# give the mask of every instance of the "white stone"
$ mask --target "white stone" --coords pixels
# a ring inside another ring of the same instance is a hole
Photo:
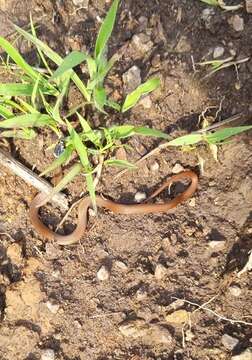
[[[241,288],[239,286],[233,285],[234,286],[230,286],[228,290],[229,290],[230,294],[235,297],[239,297],[241,294]]]
[[[155,161],[156,162],[151,163],[150,168],[151,171],[153,172],[157,172],[159,169],[159,163]]]
[[[109,279],[110,275],[110,274],[106,266],[102,265],[99,270],[98,269],[97,276],[98,280],[103,281],[105,281]]]
[[[154,272],[155,277],[157,280],[161,280],[165,277],[166,273],[166,269],[162,264],[158,263],[155,269],[155,274]]]
[[[208,244],[209,247],[215,251],[220,251],[224,249],[226,245],[226,241],[222,240],[223,241],[214,240],[212,242],[211,240]]]
[[[133,46],[134,46],[139,53],[144,54],[150,51],[153,47],[153,43],[149,35],[142,33],[138,34],[135,34],[132,39]]]
[[[127,271],[128,270],[128,266],[123,262],[118,260],[116,261],[115,262],[115,267],[116,267],[121,270],[123,271]]]
[[[184,169],[184,168],[181,164],[177,163],[173,166],[172,171],[172,173],[175,174],[177,174],[185,170]]]
[[[126,91],[129,93],[136,89],[141,83],[141,73],[140,69],[136,66],[135,65],[128,70],[128,71],[123,74],[123,80]]]
[[[59,309],[59,305],[57,304],[53,304],[49,301],[47,301],[46,304],[47,307],[51,313],[55,314],[57,313]]]
[[[221,341],[224,347],[228,350],[232,351],[238,343],[239,341],[238,339],[231,336],[227,334],[224,334],[221,339]]]
[[[237,15],[233,15],[228,21],[228,23],[232,26],[235,31],[240,32],[244,30],[244,20],[241,16]]]
[[[152,106],[152,101],[150,96],[148,95],[144,97],[140,100],[139,104],[145,109],[150,109]]]
[[[147,198],[146,193],[142,192],[138,192],[134,195],[136,196],[134,197],[136,202],[141,202],[145,200]]]
[[[88,9],[89,1],[90,0],[73,0],[73,4],[76,6],[81,7],[87,9]]]
[[[252,0],[246,0],[246,9],[248,13],[252,13]]]
[[[41,360],[54,360],[55,358],[55,354],[53,350],[51,349],[47,349],[43,350],[43,351],[41,355]]]
[[[225,50],[223,46],[219,46],[215,47],[215,48],[213,52],[213,58],[215,59],[220,57],[223,56],[224,52],[225,52]]]

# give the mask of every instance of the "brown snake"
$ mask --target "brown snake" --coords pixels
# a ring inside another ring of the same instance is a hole
[[[189,187],[182,193],[170,201],[160,204],[150,204],[146,203],[138,204],[120,204],[104,198],[97,196],[96,201],[98,207],[104,207],[117,214],[145,214],[162,212],[166,212],[175,207],[182,202],[190,198],[197,188],[198,182],[198,176],[192,171],[188,170],[173,176],[162,184],[147,200],[152,199],[173,183],[183,179],[187,179],[191,180]],[[40,205],[47,195],[43,193],[38,193],[32,201],[31,203],[29,212],[31,221],[37,232],[45,238],[56,241],[59,245],[69,245],[75,243],[81,239],[85,232],[88,220],[88,209],[92,204],[89,196],[83,198],[80,202],[78,209],[78,216],[77,225],[74,231],[68,235],[60,235],[51,230],[44,224],[43,224],[39,218],[39,209]]]

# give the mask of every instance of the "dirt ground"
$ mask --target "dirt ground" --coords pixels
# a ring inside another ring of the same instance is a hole
[[[252,359],[252,291],[251,272],[238,273],[248,261],[248,253],[252,246],[252,173],[251,158],[252,140],[251,133],[246,133],[219,148],[217,163],[209,149],[202,147],[189,151],[165,150],[142,163],[138,170],[115,179],[116,169],[105,170],[97,191],[119,201],[133,200],[137,191],[149,193],[171,174],[176,163],[199,173],[199,187],[194,197],[171,213],[141,216],[119,216],[100,209],[98,218],[91,218],[88,232],[78,245],[62,247],[41,239],[31,226],[28,215],[28,207],[36,191],[4,168],[0,168],[0,360],[109,360],[182,360]],[[123,56],[109,76],[106,85],[114,98],[121,99],[124,94],[122,75],[135,64],[140,68],[142,81],[154,74],[160,76],[163,86],[149,97],[151,109],[143,103],[124,115],[113,114],[91,118],[95,126],[127,123],[152,126],[174,135],[184,134],[198,128],[198,116],[209,106],[213,107],[205,114],[214,116],[221,103],[216,122],[241,112],[246,122],[251,124],[252,98],[252,59],[236,68],[231,67],[218,72],[211,78],[202,80],[206,72],[205,68],[195,73],[195,63],[212,58],[217,47],[222,48],[222,59],[234,54],[237,60],[252,56],[252,15],[243,8],[232,13],[208,6],[196,0],[124,0],[121,4],[109,50],[112,54],[127,43]],[[0,35],[13,39],[13,31],[6,18],[22,26],[29,24],[29,10],[39,27],[40,38],[63,55],[70,50],[92,50],[100,23],[111,1],[95,0],[86,1],[58,0],[0,0]],[[43,132],[32,142],[12,141],[9,149],[15,157],[40,172],[52,159],[52,153],[46,150],[53,140],[49,133]],[[134,161],[159,144],[155,139],[136,138],[128,141],[134,150],[127,153],[128,161]],[[81,176],[67,188],[70,201],[86,190]],[[51,216],[44,212],[45,221],[50,222],[60,217],[60,211],[48,207]],[[20,48],[31,62],[35,61],[33,51],[21,43]],[[132,40],[139,36],[146,40],[137,47]],[[103,282],[96,277],[101,266],[105,273]],[[204,173],[198,165],[204,161]],[[204,305],[209,311],[192,304]],[[229,4],[236,4],[240,1],[225,1]]]

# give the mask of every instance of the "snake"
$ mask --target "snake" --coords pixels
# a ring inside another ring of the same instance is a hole
[[[102,207],[107,209],[116,214],[123,214],[125,215],[159,213],[167,212],[186,200],[192,196],[198,187],[198,177],[196,173],[190,170],[187,170],[174,175],[167,180],[153,193],[148,197],[144,203],[123,204],[115,202],[98,195],[96,197],[96,203],[97,207]],[[61,235],[48,228],[41,220],[39,216],[39,212],[40,206],[48,195],[40,192],[33,199],[30,205],[29,212],[30,220],[35,230],[44,238],[51,241],[56,241],[57,244],[62,245],[70,245],[79,241],[85,234],[88,222],[88,209],[92,206],[92,202],[90,196],[86,196],[79,202],[77,224],[73,232],[67,235]],[[163,203],[147,203],[147,201],[153,199],[163,191],[174,183],[185,179],[190,180],[190,183],[184,192],[181,193],[171,200]]]

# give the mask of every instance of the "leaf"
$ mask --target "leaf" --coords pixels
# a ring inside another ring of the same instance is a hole
[[[72,154],[73,150],[72,146],[68,146],[64,151],[58,158],[54,160],[52,164],[47,167],[39,176],[41,177],[53,171],[57,168],[66,163],[67,163],[70,158]]]
[[[113,30],[113,29],[115,22],[117,10],[118,8],[119,0],[114,0],[102,24],[97,37],[95,48],[95,59],[99,60],[100,59],[102,55]]]
[[[220,142],[225,140],[226,139],[243,132],[252,129],[252,125],[248,125],[250,126],[243,126],[227,128],[220,130],[214,132],[206,135],[205,136],[206,141],[211,144],[220,143]]]
[[[7,96],[31,96],[33,91],[34,86],[30,84],[16,83],[6,83],[4,84],[0,84],[0,95]]]
[[[72,140],[73,145],[75,148],[80,158],[83,167],[85,172],[87,173],[85,177],[86,177],[87,187],[91,200],[93,208],[95,212],[97,211],[96,200],[95,192],[95,188],[93,180],[93,177],[91,173],[91,167],[89,162],[87,149],[85,145],[83,143],[79,135],[72,127],[69,122],[67,122],[70,133]]]
[[[42,206],[48,202],[49,202],[52,197],[66,187],[66,185],[72,181],[83,169],[82,165],[79,163],[75,163],[77,164],[73,165],[69,172],[65,175],[62,179],[53,189],[43,201],[40,205],[41,206]]]
[[[150,128],[148,127],[135,127],[134,130],[135,134],[146,136],[151,136],[166,139],[170,139],[170,136],[163,132],[159,130]]]
[[[65,57],[60,65],[54,73],[50,79],[52,80],[63,75],[66,71],[71,70],[76,66],[83,62],[83,61],[87,59],[87,55],[81,52],[77,51],[73,51]]]
[[[10,42],[7,41],[7,40],[0,36],[0,45],[5,51],[20,68],[31,78],[35,81],[37,80],[38,74],[24,59],[16,49],[12,46]]]
[[[87,59],[86,58],[89,73],[90,79],[93,79],[95,77],[97,70],[97,66],[96,62],[92,57],[88,56]]]
[[[5,119],[13,117],[13,114],[11,110],[7,107],[1,104],[0,105],[0,115],[5,118],[7,118]]]
[[[17,116],[1,121],[0,122],[0,128],[21,128],[38,127],[49,126],[54,125],[55,122],[49,115],[37,113],[33,113],[35,114],[29,114]]]
[[[92,129],[86,120],[77,112],[77,117],[78,115],[79,120],[84,131],[85,136],[96,146],[99,147],[101,146],[100,141],[100,139]]]
[[[18,26],[14,24],[15,30],[27,39],[27,40],[31,42],[38,48],[49,58],[55,63],[59,66],[60,66],[63,60],[59,55],[48,46],[40,40],[24,30]],[[82,81],[74,71],[71,77],[71,78],[75,84],[79,89],[83,95],[87,100],[88,101],[90,101],[90,95],[86,87]]]
[[[35,131],[32,129],[22,129],[20,130],[10,130],[4,131],[0,133],[0,137],[12,138],[17,138],[21,139],[28,140],[34,139],[37,135]]]
[[[137,167],[136,165],[129,162],[125,160],[113,159],[109,159],[104,162],[104,164],[110,166],[114,166],[123,168],[132,169],[137,169]]]
[[[107,101],[106,97],[106,93],[104,88],[95,88],[93,93],[94,101],[96,108],[100,111],[104,113],[105,113],[104,108],[105,105]]]
[[[152,78],[147,81],[139,86],[132,92],[128,95],[127,96],[124,103],[122,108],[122,112],[124,112],[135,106],[137,102],[138,102],[142,95],[145,95],[151,92],[160,86],[160,79],[156,78]]]
[[[189,135],[182,136],[172,140],[167,143],[168,146],[187,146],[195,144],[203,140],[203,136],[200,134],[187,134]]]
[[[116,139],[121,139],[126,138],[134,134],[134,128],[136,128],[132,125],[123,125],[119,126],[114,126],[108,129],[108,130],[113,138]]]
[[[219,6],[218,0],[200,0],[200,1],[212,6]]]

